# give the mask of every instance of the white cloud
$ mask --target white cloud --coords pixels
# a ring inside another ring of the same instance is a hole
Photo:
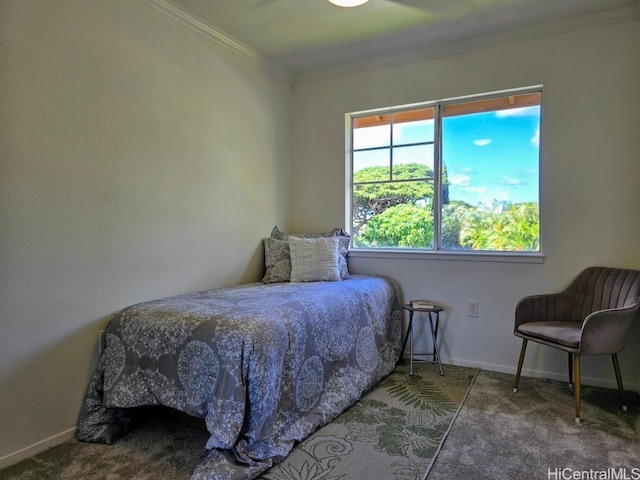
[[[514,186],[523,184],[522,183],[522,181],[513,178],[508,176],[504,176],[498,183],[502,185]]]
[[[478,139],[473,141],[473,144],[477,146],[485,146],[491,143],[493,141],[490,139]]]
[[[516,117],[531,116],[538,116],[540,113],[540,106],[530,106],[528,107],[522,107],[506,109],[498,110],[495,114],[497,118]]]
[[[465,188],[465,191],[470,192],[481,194],[483,194],[488,191],[488,188],[486,186],[470,187],[472,186]]]
[[[390,130],[389,125],[381,125],[379,126],[367,127],[354,129],[354,148],[364,148],[372,146],[377,146],[389,140],[390,136]]]
[[[456,175],[450,175],[448,179],[450,183],[450,184],[460,186],[467,186],[471,184],[471,177],[468,175],[454,174]]]
[[[539,146],[540,136],[540,130],[538,127],[535,132],[532,138],[531,139],[531,144],[535,146]]]

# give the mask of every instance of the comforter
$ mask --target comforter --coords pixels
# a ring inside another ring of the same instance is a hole
[[[164,405],[203,419],[210,434],[205,460],[193,471],[192,479],[252,479],[286,457],[296,443],[340,414],[393,369],[399,355],[402,319],[398,290],[390,280],[377,276],[352,275],[349,279],[336,282],[253,284],[176,296],[131,306],[117,313],[111,321],[105,335],[105,347],[89,386],[79,420],[77,438],[86,441],[111,443],[128,430],[137,406]]]

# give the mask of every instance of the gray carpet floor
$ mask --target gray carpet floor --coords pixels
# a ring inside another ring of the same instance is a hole
[[[572,478],[640,479],[640,395],[627,391],[628,412],[621,411],[618,391],[583,386],[581,398],[581,425],[575,423],[573,390],[565,383],[551,380],[527,378],[521,378],[518,394],[512,392],[514,376],[505,374],[483,371],[478,376],[429,473],[427,480],[533,479],[542,480]]]

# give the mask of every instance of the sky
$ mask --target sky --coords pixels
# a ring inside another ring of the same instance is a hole
[[[450,184],[449,193],[450,200],[461,200],[473,205],[492,205],[494,201],[509,201],[515,203],[539,200],[539,141],[540,107],[534,106],[490,112],[448,117],[443,120],[443,161],[446,167]],[[416,122],[394,125],[394,144],[433,141],[433,119]],[[354,148],[388,145],[389,126],[358,128],[354,133]],[[433,169],[433,146],[398,147],[394,154],[394,163],[404,163],[418,161],[426,163]],[[354,170],[374,165],[388,165],[388,150],[354,153]]]
[[[494,200],[517,202],[539,201],[539,107],[526,107],[499,111],[445,118],[443,122],[443,161],[446,166],[450,183],[450,199],[463,200],[473,205],[483,204],[491,205]]]

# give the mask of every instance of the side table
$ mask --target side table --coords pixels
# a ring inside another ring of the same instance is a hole
[[[433,344],[433,352],[425,355],[433,355],[433,360],[437,363],[440,375],[443,376],[444,372],[438,348],[437,338],[439,323],[439,314],[443,311],[442,307],[435,305],[427,307],[414,307],[410,304],[405,304],[400,307],[404,310],[409,312],[409,321],[400,356],[402,359],[406,347],[407,341],[409,341],[410,355],[410,363],[409,374],[413,376],[413,321],[414,313],[424,313],[428,314],[429,323]],[[435,315],[435,322],[432,316]]]

